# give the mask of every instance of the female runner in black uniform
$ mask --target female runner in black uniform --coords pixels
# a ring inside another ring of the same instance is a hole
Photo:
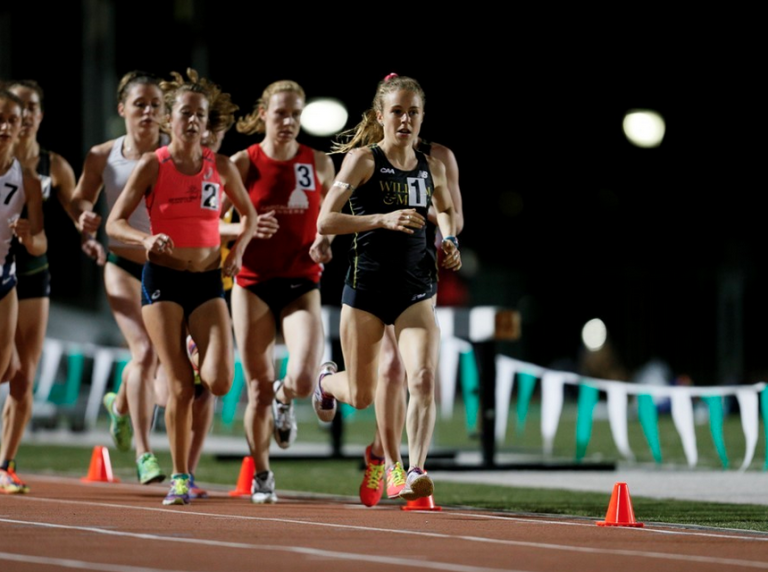
[[[323,364],[313,401],[318,418],[325,421],[333,419],[337,399],[362,410],[373,402],[376,388],[380,346],[387,325],[394,324],[396,338],[406,371],[410,396],[406,422],[410,465],[400,497],[409,500],[432,495],[433,484],[424,469],[435,420],[434,392],[440,335],[432,300],[436,290],[435,258],[430,253],[426,225],[428,208],[434,204],[445,256],[443,266],[456,271],[461,265],[456,234],[455,210],[446,184],[445,167],[441,162],[414,149],[424,116],[424,92],[413,78],[399,76],[380,82],[372,106],[347,142],[335,146],[335,152],[347,152],[337,179],[323,204],[317,228],[323,234],[356,234],[350,249],[350,265],[342,298],[341,341],[346,371],[337,373],[333,362]],[[352,214],[340,212],[348,201]]]

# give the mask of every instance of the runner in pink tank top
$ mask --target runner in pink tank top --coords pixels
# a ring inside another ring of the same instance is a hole
[[[227,157],[212,153],[201,145],[205,130],[216,131],[218,125],[208,122],[211,116],[223,124],[238,108],[219,87],[188,69],[188,81],[174,71],[172,80],[161,82],[170,123],[171,141],[161,159],[156,152],[144,153],[107,219],[107,234],[125,243],[142,245],[148,254],[142,275],[142,314],[151,340],[168,375],[169,393],[165,417],[173,465],[170,489],[162,504],[188,504],[190,500],[189,446],[191,438],[192,407],[195,393],[194,372],[187,356],[186,337],[188,331],[196,343],[199,354],[199,374],[203,384],[216,396],[223,396],[230,389],[234,373],[234,349],[230,317],[223,297],[222,274],[235,275],[241,268],[243,251],[256,232],[257,217],[237,171]],[[218,235],[213,241],[211,228],[218,223],[222,189],[241,215],[240,233],[222,264]],[[150,233],[133,228],[127,220],[144,198],[148,207],[151,227]]]
[[[171,156],[168,146],[164,146],[155,151],[159,165],[157,179],[154,190],[146,195],[145,199],[153,234],[166,234],[172,239],[176,247],[207,248],[214,247],[221,243],[218,226],[222,192],[222,183],[216,165],[215,155],[208,147],[203,147],[202,168],[194,174],[185,174],[178,170]]]

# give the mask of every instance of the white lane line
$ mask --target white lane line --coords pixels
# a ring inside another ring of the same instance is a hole
[[[91,570],[101,572],[187,572],[185,571],[139,567],[125,565],[118,565],[103,563],[83,562],[85,561],[57,558],[52,558],[0,552],[0,560],[25,563],[30,564],[37,564],[82,570]]]
[[[649,528],[617,527],[629,533],[633,531],[639,532],[698,537],[703,537],[768,542],[768,536],[757,536],[742,534],[733,534],[684,530],[677,531],[665,529]],[[183,514],[224,518],[296,523],[318,526],[349,528],[364,530],[380,530],[399,534],[400,530],[383,529],[328,523],[320,523],[301,520],[284,519],[271,517],[246,516],[196,512],[184,508]],[[562,521],[488,514],[469,513],[454,511],[445,511],[443,515],[453,515],[478,519],[522,522],[533,524],[539,523],[552,525],[594,527],[597,525],[593,522],[568,522]],[[166,508],[159,508],[143,507],[119,504],[43,498],[24,496],[23,501],[84,505],[135,510],[167,512],[170,510],[182,515],[182,511],[176,511]],[[429,511],[413,511],[432,515],[441,514]],[[406,534],[431,534],[418,531],[410,531]],[[358,505],[348,505],[352,508],[358,508]]]
[[[768,562],[762,562],[725,558],[634,550],[597,548],[505,539],[495,539],[464,535],[458,535],[402,529],[395,529],[310,521],[297,519],[220,514],[162,508],[138,507],[119,504],[49,499],[35,499],[26,496],[25,499],[44,502],[136,510],[169,513],[179,515],[211,517],[215,518],[267,522],[276,522],[338,529],[406,535],[412,537],[416,536],[511,546],[519,546],[544,550],[651,558],[652,559],[742,566],[753,568],[768,569]],[[216,546],[229,546],[229,544],[215,541],[197,541],[208,542]],[[0,522],[27,522],[0,518]],[[109,532],[102,529],[92,529],[96,532]],[[45,523],[30,523],[45,527]],[[131,535],[135,533],[116,533]],[[196,540],[187,539],[186,541],[195,542]],[[151,536],[151,538],[167,538]]]
[[[450,572],[529,572],[517,569],[505,569],[481,567],[448,563],[432,562],[410,558],[401,558],[376,555],[368,552],[361,554],[323,550],[304,547],[279,546],[220,541],[196,538],[182,538],[155,534],[123,532],[99,528],[54,524],[50,523],[0,518],[0,522],[47,528],[82,531],[111,536],[133,538],[151,541],[189,543],[197,546],[205,545],[221,548],[234,548],[265,551],[287,552],[317,558],[358,561],[366,563],[372,562],[425,569],[442,570]],[[115,567],[116,572],[129,572],[151,570],[142,568]],[[27,557],[24,555],[18,555],[19,559]],[[88,568],[96,570],[102,570],[102,568]],[[1,560],[4,553],[0,553]]]
[[[640,528],[628,527],[616,527],[624,530],[651,533],[675,535],[695,536],[756,541],[768,542],[768,535],[753,535],[739,534],[736,530],[732,533],[723,533],[699,531],[687,530],[675,530],[644,527]],[[556,520],[546,520],[539,518],[531,518],[486,514],[452,512],[455,514],[464,517],[473,517],[479,519],[483,519],[509,521],[517,521],[532,524],[554,524],[566,526],[579,526],[592,527],[596,526],[597,519],[589,522],[567,522]],[[661,522],[655,526],[665,526]],[[562,518],[569,518],[566,515]]]
[[[768,534],[763,533],[747,534],[737,529],[724,529],[730,532],[722,532],[686,529],[679,530],[661,529],[650,527],[641,528],[623,528],[624,530],[663,534],[676,535],[758,541],[768,541]],[[511,521],[566,526],[594,526],[597,519],[581,522],[570,520],[543,520],[539,517],[510,516],[487,513],[466,513],[455,510],[448,510],[442,514],[452,514],[480,519]],[[146,491],[148,486],[135,483],[101,483],[97,482],[85,483],[76,478],[48,475],[35,475],[33,479],[47,482],[62,483],[89,488],[97,486],[113,489],[124,489]],[[344,507],[351,509],[361,509],[366,511],[379,510],[386,510],[391,507],[365,507],[360,504],[352,504],[341,502]],[[220,491],[213,491],[214,496],[227,498],[227,493]],[[289,499],[289,502],[302,502],[301,498]],[[37,500],[51,500],[57,502],[77,502],[75,501],[55,501],[55,499],[33,499]],[[158,490],[165,490],[165,486],[157,486]],[[563,514],[563,519],[575,518]],[[422,511],[426,513],[435,514],[430,511]],[[658,523],[654,526],[666,526]],[[123,508],[125,505],[114,505]],[[32,496],[25,499],[33,500]],[[339,498],[332,495],[328,497]],[[312,500],[318,500],[315,496]],[[145,510],[156,510],[147,508]]]

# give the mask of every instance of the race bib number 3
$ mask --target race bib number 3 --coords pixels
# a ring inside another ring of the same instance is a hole
[[[305,191],[316,191],[313,164],[297,163],[295,166],[296,187]]]

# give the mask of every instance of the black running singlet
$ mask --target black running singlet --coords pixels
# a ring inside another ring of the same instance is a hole
[[[432,235],[423,227],[412,234],[386,229],[377,229],[356,233],[350,247],[349,258],[350,264],[345,282],[352,288],[382,292],[393,291],[418,294],[427,291],[436,280],[435,257],[430,254]],[[434,190],[434,184],[426,156],[417,150],[417,166],[412,171],[402,171],[393,167],[379,147],[374,144],[371,148],[375,163],[373,176],[351,194],[349,202],[352,215],[365,215],[391,212],[412,207],[426,219]]]

